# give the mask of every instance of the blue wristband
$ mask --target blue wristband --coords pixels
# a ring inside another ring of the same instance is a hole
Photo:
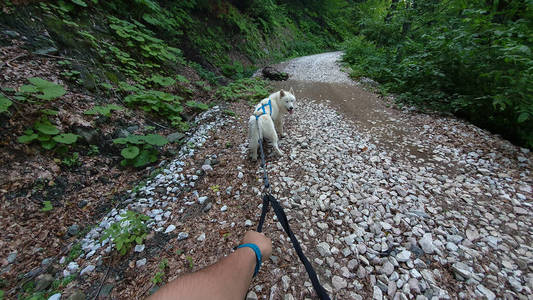
[[[256,257],[256,265],[255,270],[253,276],[254,277],[256,276],[258,272],[262,262],[262,257],[261,252],[258,246],[254,244],[250,243],[246,243],[248,244],[243,244],[238,246],[237,249],[244,247],[248,247],[252,249],[255,253]]]

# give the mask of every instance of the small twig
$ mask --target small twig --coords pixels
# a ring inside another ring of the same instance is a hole
[[[74,61],[78,61],[87,62],[87,61],[79,59],[72,58],[60,56],[58,56],[47,54],[37,53],[33,53],[31,54],[38,55],[53,58],[68,60]]]
[[[152,282],[148,287],[148,288],[143,291],[140,296],[144,296],[146,293],[150,291],[150,290],[154,285]]]
[[[17,56],[8,60],[2,64],[0,66],[0,70],[6,65],[12,67],[8,64],[11,62],[27,55],[27,54],[22,53],[24,54],[20,54]]]
[[[110,270],[110,266],[108,266],[106,273],[102,281],[101,282],[96,294],[94,298],[92,299],[95,300],[98,298],[98,297],[103,286],[103,285],[105,282],[108,276]]]

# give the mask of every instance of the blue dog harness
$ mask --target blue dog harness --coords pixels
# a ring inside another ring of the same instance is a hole
[[[270,97],[267,104],[262,104],[261,107],[257,108],[256,112],[262,110],[262,113],[259,115],[255,114],[255,117],[257,121],[259,117],[266,114],[265,106],[266,107],[268,106],[270,110],[270,115],[272,115],[272,107]]]

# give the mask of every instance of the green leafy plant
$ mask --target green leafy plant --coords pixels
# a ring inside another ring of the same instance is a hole
[[[226,110],[223,111],[223,113],[229,116],[236,117],[236,113],[234,111],[226,109]]]
[[[100,154],[100,151],[98,146],[96,145],[89,145],[89,149],[87,153],[87,155],[92,156],[94,156]]]
[[[68,156],[63,159],[62,162],[64,165],[70,168],[80,166],[81,164],[81,162],[79,158],[79,153],[77,152],[75,152],[71,155],[73,156]]]
[[[176,80],[181,83],[190,83],[190,82],[185,76],[177,74],[179,75],[176,76]]]
[[[124,159],[120,162],[122,166],[127,166],[142,167],[154,162],[157,161],[158,151],[156,147],[160,147],[166,145],[169,141],[164,137],[157,134],[151,134],[147,135],[130,135],[124,138],[119,138],[112,140],[116,144],[125,145],[126,147],[121,150],[121,154]]]
[[[41,211],[46,212],[51,211],[53,209],[53,205],[52,207],[51,201],[43,201],[43,209],[42,207]]]
[[[207,104],[201,103],[194,101],[190,100],[192,101],[187,101],[186,104],[187,106],[192,108],[196,110],[204,111],[209,109],[209,106]]]
[[[158,266],[159,270],[154,276],[151,281],[152,281],[153,284],[157,284],[162,282],[165,275],[165,270],[168,266],[168,259],[164,258],[159,264]]]
[[[166,77],[159,75],[153,75],[150,79],[150,81],[161,86],[166,87],[173,85],[177,81],[170,77]]]
[[[65,89],[60,85],[54,83],[37,77],[27,79],[31,84],[20,86],[19,91],[23,93],[30,94],[35,97],[42,100],[48,100],[46,101],[52,100],[58,98],[62,96],[66,93]]]
[[[74,144],[77,140],[79,136],[75,134],[69,133],[60,133],[59,129],[54,125],[46,117],[42,117],[34,124],[33,128],[30,128],[24,131],[24,135],[20,136],[17,140],[18,142],[26,144],[32,143],[34,141],[39,141],[41,145],[44,149],[49,150],[53,149],[58,143],[64,146]]]
[[[238,80],[237,80],[227,85],[228,86],[221,87],[216,91],[215,95],[225,101],[232,101],[244,100],[255,103],[268,96],[269,94],[269,90],[268,83],[262,79],[256,78],[247,78]]]
[[[81,73],[79,71],[73,70],[69,70],[71,71],[65,71],[61,72],[61,74],[70,80],[78,80],[79,77]]]
[[[188,255],[187,254],[186,259],[188,263],[189,268],[192,270],[194,267],[194,262],[192,257]]]
[[[77,242],[79,243],[75,243],[71,248],[67,257],[66,256],[65,264],[67,264],[72,261],[78,258],[83,252],[82,248],[81,243]]]
[[[114,104],[110,104],[103,106],[99,106],[97,105],[90,109],[84,112],[84,114],[89,115],[100,115],[108,117],[110,117],[112,111],[120,111],[124,109],[124,107]]]
[[[180,114],[183,110],[183,107],[180,102],[182,97],[159,91],[149,90],[140,93],[127,96],[124,101],[127,105],[139,107],[145,111],[153,113],[167,118],[173,126],[186,130],[188,129],[188,124],[182,121]]]
[[[533,110],[532,93],[533,71],[531,10],[526,9],[517,2],[511,2],[504,5],[480,1],[467,1],[452,0],[448,2],[405,3],[405,5],[391,5],[385,2],[373,1],[374,6],[363,3],[355,5],[358,11],[361,36],[349,39],[344,45],[345,50],[344,61],[353,69],[352,77],[367,76],[379,82],[383,90],[397,94],[397,100],[403,104],[415,105],[422,109],[449,112],[466,119],[479,126],[501,134],[510,140],[533,149]]]
[[[1,93],[0,94],[0,113],[7,112],[10,106],[11,106],[13,102],[6,97],[6,96]]]
[[[104,231],[101,241],[102,241],[108,238],[114,243],[117,250],[121,255],[125,255],[131,247],[133,243],[141,244],[147,235],[148,229],[145,223],[149,218],[148,216],[131,211],[127,211],[119,216],[123,218],[119,221],[114,223]]]

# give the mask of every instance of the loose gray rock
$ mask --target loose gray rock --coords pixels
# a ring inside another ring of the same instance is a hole
[[[347,287],[347,281],[343,278],[339,276],[335,275],[332,279],[332,284],[335,290],[338,291]]]
[[[9,254],[7,258],[8,263],[10,263],[10,264],[15,262],[17,256],[17,252],[13,252]]]
[[[186,135],[181,132],[174,132],[174,133],[167,135],[167,140],[172,143],[176,142],[184,138],[185,136]]]
[[[377,286],[375,285],[373,288],[373,300],[382,300],[383,298],[383,293],[381,289]]]
[[[285,275],[283,275],[281,279],[282,281],[282,286],[285,291],[289,289],[290,285],[290,280],[289,276]]]
[[[78,290],[74,290],[72,294],[66,299],[69,300],[86,300],[86,296],[82,291]]]
[[[73,236],[77,235],[79,232],[79,226],[76,224],[74,224],[70,226],[69,227],[67,231],[68,235]]]
[[[396,260],[399,262],[405,262],[409,261],[411,256],[411,252],[407,250],[402,250],[401,252],[396,255]]]
[[[394,266],[388,261],[384,263],[380,270],[381,275],[382,274],[386,274],[387,276],[391,275],[394,271]]]
[[[471,278],[473,274],[472,275],[473,270],[471,267],[461,262],[457,262],[452,265],[452,270],[457,274],[466,279],[467,279]]]
[[[54,294],[47,299],[49,300],[60,300],[61,298],[61,293],[57,293],[55,294]]]
[[[257,294],[253,291],[249,291],[246,297],[246,300],[258,300],[258,298]]]
[[[166,229],[164,233],[169,233],[175,230],[176,228],[176,226],[172,224],[170,225],[166,228]]]
[[[142,258],[144,259],[137,260],[136,263],[136,267],[139,267],[137,268],[144,266],[146,264],[147,260],[146,258]]]
[[[317,245],[317,250],[320,254],[323,257],[330,256],[331,254],[330,245],[325,242],[322,242]]]
[[[136,245],[134,249],[134,252],[143,252],[145,248],[145,245],[143,244],[141,245]]]
[[[180,232],[178,235],[178,241],[180,241],[188,238],[189,234],[186,232]]]
[[[85,274],[90,273],[95,270],[95,266],[93,265],[89,265],[83,269],[82,270],[80,273],[80,276],[83,276]]]
[[[435,246],[434,246],[432,237],[431,233],[425,233],[421,239],[420,238],[419,243],[421,247],[426,254],[432,254],[435,250]]]
[[[204,233],[202,233],[198,236],[197,241],[205,241],[206,237],[206,234]]]
[[[52,283],[54,281],[54,277],[52,275],[48,274],[41,274],[43,275],[38,276],[36,280],[35,287],[35,291],[37,291],[37,292],[46,290]]]
[[[480,284],[477,287],[477,289],[481,294],[487,298],[487,300],[493,300],[497,297],[496,296],[492,291],[488,289],[484,286]]]

